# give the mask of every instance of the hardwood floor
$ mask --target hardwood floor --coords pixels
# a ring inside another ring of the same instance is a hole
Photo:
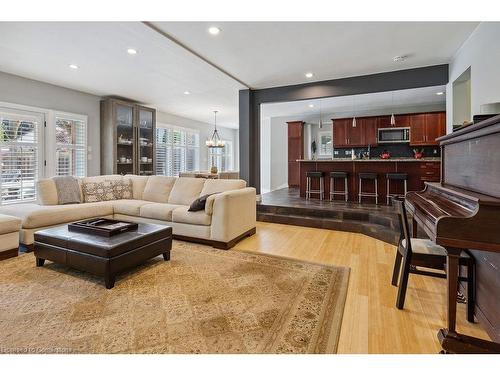
[[[232,250],[260,252],[326,264],[351,267],[348,293],[339,343],[338,353],[438,353],[441,349],[436,336],[438,329],[445,326],[446,318],[445,295],[446,289],[445,280],[410,274],[405,310],[398,310],[395,306],[397,288],[390,284],[396,247],[386,243],[361,234],[270,223],[257,222],[257,234],[238,243]],[[457,327],[459,332],[483,338],[488,338],[484,330],[477,324],[468,323],[465,318],[465,304],[458,304]]]

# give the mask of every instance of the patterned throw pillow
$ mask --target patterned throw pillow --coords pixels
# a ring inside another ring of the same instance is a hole
[[[133,192],[132,183],[131,179],[126,179],[122,180],[119,180],[113,181],[113,187],[115,199],[132,199],[133,197]]]
[[[109,180],[105,180],[101,182],[82,182],[82,190],[85,203],[90,203],[94,202],[107,201],[116,199],[114,191],[114,182]]]

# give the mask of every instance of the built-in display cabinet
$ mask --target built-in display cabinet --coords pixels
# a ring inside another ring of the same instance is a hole
[[[155,146],[156,120],[156,110],[133,103],[116,99],[106,99],[101,102],[101,174],[125,174],[154,175],[156,169]]]

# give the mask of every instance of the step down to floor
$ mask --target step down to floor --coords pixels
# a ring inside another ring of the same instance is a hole
[[[344,210],[335,211],[319,210],[316,209],[257,205],[257,221],[294,225],[317,228],[361,233],[392,244],[397,244],[399,237],[399,223],[396,215],[381,214],[376,212],[372,213],[364,211]]]

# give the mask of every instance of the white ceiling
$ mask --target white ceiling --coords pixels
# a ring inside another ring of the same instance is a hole
[[[146,26],[139,22],[124,22],[86,23],[78,22],[64,23],[46,22],[42,23],[30,22],[0,22],[0,71],[14,74],[102,96],[117,95],[152,105],[163,111],[209,123],[213,122],[213,110],[218,109],[218,123],[222,126],[238,128],[238,90],[245,87]],[[127,48],[136,48],[139,54],[132,56],[127,54]],[[79,70],[69,69],[68,64],[78,64]],[[183,95],[184,91],[189,91],[191,95]]]
[[[22,76],[102,96],[114,95],[133,99],[155,107],[162,111],[212,124],[214,108],[219,110],[218,125],[238,128],[238,92],[244,86],[172,41],[139,22],[67,22],[63,23],[47,22],[0,22],[0,71]],[[240,22],[157,22],[156,26],[199,54],[252,87],[259,88],[308,82],[303,73],[311,70],[314,74],[313,80],[321,80],[443,63],[447,63],[455,52],[478,24],[469,22],[409,23],[363,22]],[[222,31],[217,37],[207,33],[207,27],[218,25]],[[403,63],[393,63],[392,58],[396,55],[410,55]],[[131,47],[139,50],[136,56],[127,55],[126,49]],[[68,68],[73,63],[81,67],[76,71]],[[183,91],[189,91],[192,95],[184,95]]]
[[[478,22],[219,22],[156,22],[157,26],[241,80],[253,88],[260,88],[303,83],[309,81],[305,77],[305,72],[314,72],[314,77],[310,80],[323,80],[446,63],[477,26]],[[217,25],[221,30],[220,34],[207,40],[207,27]],[[408,60],[396,64],[392,58],[398,55],[409,55]]]
[[[434,86],[431,87],[366,94],[299,101],[264,104],[261,107],[261,115],[263,118],[278,117],[285,117],[291,120],[314,121],[318,120],[320,111],[321,110],[323,120],[337,117],[352,116],[354,112],[357,115],[375,115],[397,113],[419,112],[421,108],[425,107],[430,108],[444,108],[446,100],[445,94],[446,86]],[[444,95],[436,95],[441,91]]]

